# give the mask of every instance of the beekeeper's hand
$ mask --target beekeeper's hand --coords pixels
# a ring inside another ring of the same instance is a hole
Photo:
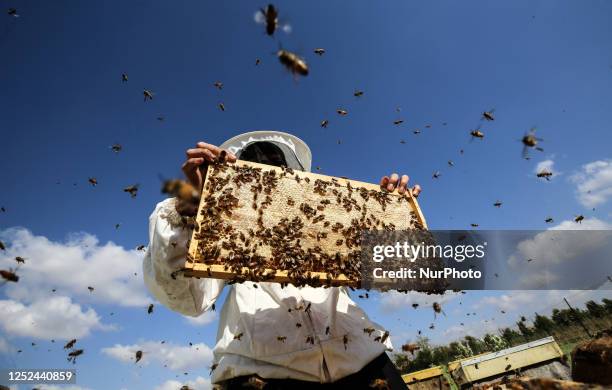
[[[182,166],[182,169],[187,178],[196,189],[201,192],[203,185],[205,174],[205,170],[208,163],[215,161],[222,151],[219,147],[203,142],[198,142],[195,148],[186,150],[186,157],[187,159]],[[226,158],[228,162],[235,162],[237,157],[228,151]]]
[[[408,187],[409,179],[409,175],[402,175],[401,177],[396,173],[392,173],[391,175],[382,177],[380,183],[381,188],[385,189],[390,192],[397,190],[399,194],[404,194],[408,190],[412,191],[412,196],[418,197],[421,192],[421,187],[417,184],[412,188]]]

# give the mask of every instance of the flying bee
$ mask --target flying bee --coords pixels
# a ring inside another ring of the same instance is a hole
[[[222,102],[218,104],[219,109],[224,112],[225,111],[225,107],[223,103]]]
[[[528,159],[528,152],[529,148],[534,148],[539,151],[543,151],[543,148],[537,146],[538,142],[543,141],[542,139],[535,136],[536,127],[532,127],[529,132],[524,135],[521,141],[524,144],[522,154],[523,158]]]
[[[19,281],[19,276],[12,270],[0,270],[0,275],[5,282],[13,282],[15,283]]]
[[[488,121],[494,121],[495,119],[494,115],[493,117],[493,111],[494,113],[495,109],[491,109],[490,111],[484,111],[482,114],[482,118]]]
[[[15,261],[19,264],[24,264],[25,262],[25,258],[21,257],[22,256],[17,256],[16,258],[15,256]]]
[[[76,362],[76,358],[84,353],[84,350],[82,349],[77,349],[79,350],[74,350],[69,353],[68,356],[68,361],[73,363],[74,365]]]
[[[153,92],[150,91],[145,89],[146,90],[143,90],[144,100],[146,103],[147,99],[149,100],[153,100]]]
[[[433,330],[434,328],[435,330],[435,326],[432,322],[432,324],[430,324],[429,329]]]
[[[371,337],[371,335],[375,330],[374,328],[370,327],[363,329],[364,333],[367,333],[369,337],[370,335]]]
[[[397,120],[393,121],[394,126],[395,125],[399,125],[403,123],[405,121],[403,120],[399,119],[401,120]]]
[[[124,188],[123,191],[129,193],[132,198],[135,198],[137,195],[139,185],[137,183],[136,185],[132,185]]]
[[[406,144],[406,141],[402,139],[402,140],[399,141],[401,145],[402,144]]]
[[[219,81],[217,81],[212,85],[219,90],[221,90],[223,87],[223,83]]]
[[[502,202],[501,201],[497,201],[493,204],[494,206],[495,207],[501,208],[500,207],[502,206]]]
[[[343,109],[337,109],[336,111],[339,115],[344,116],[346,116],[348,113],[348,111]]]
[[[432,176],[433,179],[438,179],[441,175],[442,174],[438,171],[436,171]]]
[[[147,313],[150,314],[152,313],[154,308],[154,304],[151,303],[151,305],[150,303],[147,309]]]
[[[583,215],[579,215],[575,217],[574,220],[576,223],[580,223],[586,218]]]
[[[97,179],[93,177],[90,177],[88,180],[88,181],[91,185],[95,187],[98,183]]]
[[[7,14],[16,18],[20,17],[19,16],[19,14],[17,14],[17,9],[15,8],[10,8],[7,10]]]
[[[72,339],[65,344],[64,349],[69,349],[73,348],[75,344],[77,341],[77,339]]]
[[[308,66],[304,60],[297,55],[293,53],[282,49],[277,52],[277,56],[282,64],[296,77],[298,74],[303,76],[307,76],[309,72]]]
[[[420,347],[416,344],[408,343],[401,346],[403,352],[410,352],[414,357],[414,352],[420,349]]]
[[[471,134],[472,139],[477,138],[482,139],[484,138],[484,134],[478,127],[477,129],[470,131],[470,136]]]
[[[239,333],[235,335],[234,334],[234,339],[237,340],[241,340],[242,335],[243,337],[243,332],[241,332]]]
[[[413,303],[412,306],[414,309],[417,309],[419,305],[418,303]]]
[[[122,150],[122,145],[117,143],[118,144],[114,144],[110,147],[113,152],[118,153]]]
[[[86,288],[90,291],[88,292],[93,292],[94,291],[94,287],[90,286],[89,286]]]
[[[545,180],[550,181],[550,179],[553,175],[553,173],[545,169],[542,170],[536,174],[537,177],[547,179]]]
[[[122,82],[124,83],[128,81],[128,75],[125,73],[123,73],[121,77],[122,77]]]
[[[432,307],[434,311],[434,320],[436,316],[436,315],[440,313],[446,315],[442,309],[441,305],[437,302],[434,302],[432,306]]]
[[[553,223],[554,221],[555,220],[551,217],[547,217],[545,220],[545,223]]]
[[[278,17],[278,10],[271,3],[264,9],[262,8],[255,13],[254,18],[255,22],[259,24],[265,24],[266,29],[266,33],[271,37],[278,28],[282,29],[286,33],[291,33],[291,26],[288,24],[280,25]]]
[[[325,119],[321,121],[320,126],[323,128],[327,128],[327,127],[329,123],[330,122],[326,119]]]
[[[140,251],[144,251],[145,249],[145,245],[142,245],[142,244],[138,246],[137,245],[136,250]]]
[[[255,65],[258,66],[261,62],[262,61],[258,58],[256,58]]]
[[[210,373],[211,375],[213,371],[218,367],[218,363],[213,363],[210,368]]]
[[[416,135],[421,133],[421,130],[420,129],[416,129],[412,131],[414,132],[413,133]]]
[[[285,336],[277,336],[277,340],[281,342],[285,342],[287,337]]]
[[[358,90],[357,90],[352,94],[356,97],[360,97],[364,95],[364,91]]]
[[[471,223],[470,226],[475,228],[479,226],[479,224],[475,223]]]
[[[139,351],[136,351],[135,356],[135,363],[137,363],[142,359],[143,353],[141,350],[137,350]]]
[[[325,49],[321,48],[316,48],[315,50],[314,48],[314,53],[320,56],[321,56],[325,53]]]
[[[347,346],[349,341],[348,334],[344,334],[343,337],[343,342],[345,350],[347,350]]]
[[[378,378],[379,379],[374,379],[368,386],[377,390],[389,390],[390,388],[388,384],[387,380]]]
[[[447,164],[448,164],[449,167],[454,167],[454,162],[452,160],[448,160]]]

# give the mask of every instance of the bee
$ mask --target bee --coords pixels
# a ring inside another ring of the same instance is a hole
[[[494,109],[489,110],[491,111],[484,111],[482,114],[482,118],[488,121],[494,121],[495,119],[495,117],[493,115]]]
[[[428,129],[432,127],[430,126],[432,125],[429,124],[425,125],[425,128],[429,128]]]
[[[418,303],[413,303],[412,306],[414,309],[417,309],[419,305]]]
[[[98,183],[97,179],[93,177],[90,177],[88,180],[88,181],[91,185],[95,187]]]
[[[19,277],[14,271],[10,270],[0,270],[0,276],[7,282],[15,282],[15,283],[19,281]]]
[[[17,256],[16,258],[15,256],[15,261],[19,264],[24,264],[25,262],[25,258],[21,257],[22,256]]]
[[[212,85],[219,90],[221,90],[223,87],[223,83],[219,81],[217,81]]]
[[[122,145],[120,144],[113,144],[111,147],[112,151],[116,153],[119,153],[122,149]]]
[[[69,353],[68,356],[68,361],[73,363],[74,365],[76,362],[76,358],[84,353],[84,350],[82,349],[77,349],[79,350],[74,350]]]
[[[266,29],[266,33],[271,37],[278,28],[279,28],[278,11],[271,3],[264,10],[263,8],[256,12],[254,18],[256,23],[265,24]],[[281,28],[284,32],[288,33],[291,32],[291,26],[285,23]]]
[[[555,220],[551,217],[547,217],[545,220],[545,223],[553,223],[554,221]]]
[[[574,220],[576,223],[580,223],[586,218],[583,215],[579,215],[575,217]]]
[[[347,350],[347,346],[349,341],[348,334],[344,334],[343,337],[343,342],[345,350]]]
[[[258,66],[261,62],[261,61],[258,57],[255,62],[255,65]]]
[[[364,91],[358,90],[357,90],[352,94],[356,97],[360,97],[364,95]]]
[[[441,175],[442,174],[438,171],[436,171],[432,176],[433,179],[438,179]]]
[[[403,120],[399,119],[401,120],[397,120],[393,121],[394,126],[395,125],[399,125],[403,123],[405,121]]]
[[[285,342],[287,337],[285,336],[277,336],[277,340],[281,342]]]
[[[501,201],[497,201],[493,204],[494,206],[495,207],[501,208],[500,207],[502,206],[502,202]]]
[[[138,195],[137,194],[139,186],[137,183],[136,185],[132,185],[124,188],[123,191],[130,194],[131,197],[134,198]]]
[[[536,176],[539,178],[543,178],[547,180],[548,181],[550,181],[550,179],[553,175],[553,173],[545,169],[544,169],[536,174]]]
[[[314,345],[314,337],[312,336],[307,336],[306,341],[306,343],[310,343],[310,344]]]
[[[329,335],[330,333],[330,328],[331,327],[327,326],[325,332],[326,335]]]
[[[449,167],[454,167],[454,162],[452,160],[448,160],[447,164],[448,164]]]
[[[147,311],[148,314],[151,314],[152,313],[154,308],[154,304],[149,304]]]
[[[18,18],[19,16],[19,14],[17,14],[17,9],[15,8],[10,8],[7,10],[7,14],[10,16],[14,16],[12,17]]]
[[[511,366],[512,368],[511,364],[509,364],[503,369],[506,371],[510,370]]]
[[[389,385],[385,379],[374,379],[370,385],[370,387],[375,389],[378,390],[388,390],[390,389]]]
[[[234,334],[234,339],[237,340],[241,340],[242,335],[243,337],[243,332],[241,332],[239,333],[235,335]]]
[[[121,76],[123,84],[124,83],[128,81],[128,75],[125,73],[124,72]]]
[[[308,66],[304,60],[295,54],[286,50],[280,50],[276,53],[279,60],[294,76],[298,75],[307,76],[309,72]]]
[[[479,224],[475,223],[471,223],[470,226],[476,228],[474,227],[479,227]]]
[[[527,134],[525,134],[521,140],[524,146],[523,145],[522,157],[529,160],[528,153],[529,148],[534,148],[539,151],[544,151],[543,148],[537,146],[538,142],[543,140],[535,136],[536,127],[532,127]]]
[[[314,48],[314,53],[320,56],[321,56],[325,53],[325,49],[321,48],[316,48],[315,50]]]
[[[299,328],[303,327],[302,326],[302,324],[300,323],[296,323],[296,327]]]
[[[414,357],[414,352],[419,350],[421,348],[416,344],[408,343],[401,346],[403,352],[410,352]]]
[[[136,250],[141,251],[145,250],[145,245],[140,245],[136,247]]]
[[[223,103],[222,102],[218,104],[218,108],[222,111],[224,112],[225,111],[225,107]]]
[[[343,109],[337,109],[336,111],[339,115],[344,116],[346,116],[348,113],[349,112]]]
[[[118,230],[121,225],[122,224],[119,223],[115,224],[115,229]]]
[[[421,133],[421,130],[419,129],[415,129],[414,131],[413,129],[413,134],[417,135]]]
[[[323,128],[327,128],[327,127],[329,123],[330,122],[326,119],[325,119],[321,121],[320,126]]]
[[[388,338],[390,334],[389,331],[385,331],[381,338],[380,342],[384,344]]]
[[[218,367],[218,363],[213,363],[210,368],[210,375],[212,375],[212,372]]]
[[[141,350],[137,350],[139,351],[136,351],[135,356],[135,363],[137,363],[142,359],[143,353]]]
[[[402,140],[399,141],[401,145],[402,144],[406,144],[406,141],[402,139]]]
[[[158,116],[156,119],[161,122],[163,122],[165,119],[166,118],[162,116]]]
[[[429,327],[429,329],[433,330],[434,328],[435,330],[435,325],[432,323]]]
[[[472,140],[474,138],[478,138],[483,139],[484,137],[484,133],[478,129],[470,131],[470,135],[472,136]]]
[[[444,311],[443,311],[441,306],[438,302],[434,302],[432,306],[432,307],[434,311],[434,319],[437,314],[441,313],[445,315]]]
[[[374,328],[370,327],[363,329],[364,333],[367,333],[369,337],[370,335],[371,337],[371,335],[375,330]]]
[[[153,100],[153,92],[150,91],[145,89],[146,90],[143,90],[144,100],[146,103],[147,99],[149,100]]]
[[[90,286],[89,286],[86,288],[90,291],[88,292],[93,292],[94,291],[94,287]]]

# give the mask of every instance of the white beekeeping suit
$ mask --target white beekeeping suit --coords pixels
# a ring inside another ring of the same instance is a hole
[[[307,381],[332,382],[356,372],[391,347],[390,340],[383,344],[373,339],[384,334],[384,329],[369,320],[365,313],[350,298],[345,288],[319,288],[287,286],[283,288],[277,283],[258,283],[247,282],[231,285],[224,305],[221,311],[213,361],[218,365],[213,372],[212,382],[216,383],[236,377],[256,374],[264,378],[288,378]],[[170,198],[159,203],[151,215],[149,222],[149,245],[144,261],[144,278],[149,291],[165,306],[184,315],[197,317],[212,307],[225,285],[223,280],[186,278],[180,273],[170,276],[184,265],[186,254],[186,243],[193,231],[184,228],[175,207],[175,198]],[[246,146],[258,142],[271,142],[282,150],[289,167],[309,171],[311,164],[310,150],[302,140],[289,134],[270,131],[256,131],[237,136],[222,144],[221,148],[229,150],[240,158],[240,153]],[[310,304],[310,311],[294,309]],[[370,336],[364,329],[370,327],[376,329]],[[278,337],[287,337],[282,342]],[[345,334],[349,340],[345,345]],[[241,338],[234,338],[242,332]]]

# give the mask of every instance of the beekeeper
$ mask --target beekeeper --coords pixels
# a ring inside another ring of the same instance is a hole
[[[390,388],[406,388],[401,377],[384,351],[393,347],[389,338],[384,344],[373,339],[385,333],[381,326],[369,320],[366,314],[351,299],[344,287],[325,288],[297,287],[290,284],[282,289],[279,283],[260,283],[246,282],[230,285],[226,300],[221,311],[214,354],[212,382],[226,388],[244,388],[255,375],[266,381],[266,389],[331,387],[366,388],[376,379],[386,380]],[[184,265],[186,256],[186,243],[192,232],[184,228],[175,207],[177,199],[169,198],[159,203],[149,218],[149,246],[143,263],[145,284],[157,300],[169,308],[184,315],[196,317],[211,309],[227,283],[223,280],[187,278],[180,273],[170,276]],[[225,149],[228,161],[245,160],[306,171],[311,169],[311,151],[301,139],[289,134],[275,131],[253,131],[233,137],[219,147],[200,141],[195,147],[186,151],[186,160],[182,168],[189,181],[200,191],[203,185],[202,166],[214,160]],[[391,191],[420,193],[420,187],[408,188],[408,176],[394,174],[381,178],[381,186]],[[367,328],[375,328],[374,334],[363,332]],[[314,343],[306,339],[314,335]],[[298,310],[309,305],[309,310]],[[278,336],[287,336],[280,342]],[[239,339],[233,336],[243,333]]]

